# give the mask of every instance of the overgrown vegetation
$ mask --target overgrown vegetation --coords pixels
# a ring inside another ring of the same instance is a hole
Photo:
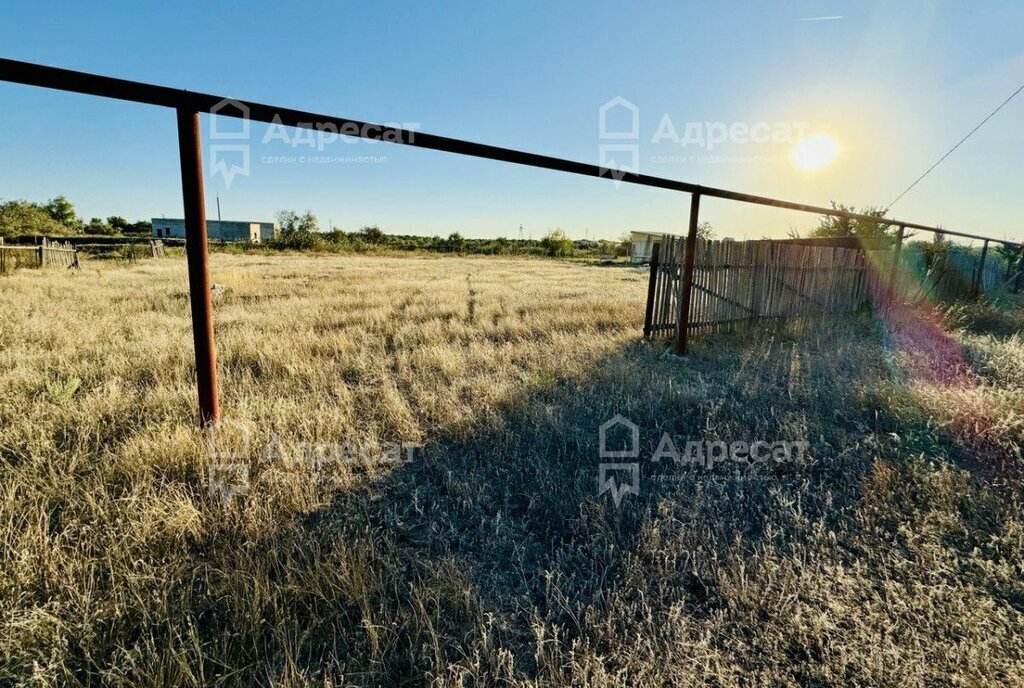
[[[150,221],[130,223],[120,216],[113,216],[104,220],[100,218],[92,218],[88,223],[78,216],[72,203],[65,196],[58,196],[42,204],[35,203],[25,200],[11,200],[0,204],[0,236],[11,237],[25,235],[59,236],[79,234],[114,235],[150,235],[152,230]]]
[[[489,255],[525,255],[564,258],[576,256],[605,257],[615,258],[629,255],[629,241],[627,236],[617,242],[601,241],[572,240],[562,230],[556,229],[549,232],[540,240],[514,240],[501,237],[493,239],[475,239],[467,238],[456,232],[445,238],[438,236],[395,235],[386,233],[376,226],[368,226],[354,232],[348,232],[338,229],[320,232],[316,216],[311,211],[299,212],[287,210],[277,213],[277,220],[281,230],[279,238],[257,244],[240,243],[239,247],[243,252],[264,249],[348,253],[420,251],[439,253]]]
[[[873,218],[877,218],[879,222],[866,219],[851,219],[846,217],[822,216],[817,227],[811,232],[810,236],[818,238],[833,237],[855,237],[865,239],[882,239],[891,242],[895,242],[895,231],[882,221],[888,213],[884,208],[869,207],[858,210],[854,207],[836,203],[834,200],[831,204],[833,209],[843,212],[859,214]]]
[[[417,251],[454,254],[547,256],[561,258],[584,257],[612,259],[628,256],[630,252],[629,236],[625,235],[617,240],[572,240],[560,229],[551,230],[540,239],[472,239],[455,232],[446,237],[390,234],[373,225],[351,232],[333,228],[321,232],[316,216],[310,211],[281,210],[275,216],[281,233],[278,238],[258,243],[234,242],[228,250],[234,252],[276,250],[330,253],[368,253]],[[149,221],[130,222],[123,217],[93,218],[87,222],[78,216],[71,202],[61,195],[43,204],[20,200],[0,204],[0,235],[29,242],[38,236],[57,236],[84,235],[118,237],[150,237],[153,224]],[[710,224],[704,223],[700,230],[710,238]],[[213,248],[224,250],[227,245],[212,243]]]
[[[642,271],[601,269],[560,262],[422,256],[418,257],[212,255],[215,308],[225,418],[214,447],[237,453],[249,490],[226,503],[210,490],[209,437],[196,428],[185,269],[182,261],[91,265],[79,272],[23,271],[3,280],[0,384],[0,683],[46,685],[588,685],[1010,685],[1024,670],[1024,497],[1017,472],[1024,431],[1024,314],[979,304],[948,313],[933,327],[877,323],[868,316],[697,338],[686,361],[665,357],[663,347],[638,342],[646,280]],[[649,460],[665,431],[684,441],[807,440],[805,464],[722,464],[710,469]],[[640,495],[626,495],[620,509],[598,492],[598,426],[618,412],[640,425]],[[373,458],[324,462],[320,446],[377,446],[391,440],[423,443],[411,464]],[[952,378],[919,375],[936,352],[962,352]],[[946,345],[901,349],[917,333]]]

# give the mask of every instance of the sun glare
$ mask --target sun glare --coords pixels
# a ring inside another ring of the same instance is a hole
[[[794,147],[791,153],[791,158],[795,166],[803,172],[813,172],[821,169],[832,163],[838,154],[839,148],[837,141],[831,136],[826,134],[814,134],[803,139]]]

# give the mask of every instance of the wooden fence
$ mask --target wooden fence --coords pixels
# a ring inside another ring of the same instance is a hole
[[[901,256],[900,276],[897,294],[911,302],[927,299],[938,301],[953,301],[973,298],[984,294],[996,295],[1015,290],[1020,274],[1019,264],[991,251],[987,251],[984,261],[981,253],[960,246],[949,244],[936,248],[917,244],[905,247]]]
[[[119,257],[129,262],[133,262],[141,258],[162,258],[167,256],[165,243],[161,240],[138,241],[134,240],[125,242],[118,242],[108,241],[93,243],[78,243],[76,247],[91,255],[107,257]]]
[[[644,332],[649,337],[671,335],[680,338],[680,323],[687,323],[689,333],[721,331],[740,323],[766,319],[779,319],[823,313],[852,312],[864,307],[880,284],[875,272],[869,268],[864,252],[847,248],[793,245],[761,241],[696,241],[688,318],[682,314],[685,253],[684,237],[666,236],[655,248],[652,258]]]
[[[12,270],[18,267],[43,267],[56,266],[68,268],[79,266],[77,250],[69,245],[44,239],[38,246],[17,246],[5,245],[0,238],[0,273]]]

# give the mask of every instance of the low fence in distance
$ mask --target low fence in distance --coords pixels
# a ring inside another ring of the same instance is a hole
[[[77,247],[84,245],[122,245],[132,243],[146,245],[155,239],[150,235],[93,235],[89,234],[69,235],[46,235],[26,233],[17,235],[11,235],[7,238],[9,242],[17,244],[26,244],[38,245],[44,240],[57,241]],[[177,237],[165,237],[161,239],[166,245],[183,247],[186,239]]]
[[[77,248],[87,253],[98,256],[112,258],[121,258],[129,262],[133,262],[139,259],[148,257],[153,258],[162,258],[167,256],[166,247],[163,240],[154,240],[150,240],[119,243],[111,242],[89,243],[77,243]]]
[[[78,254],[76,249],[70,245],[45,239],[37,246],[6,245],[0,238],[0,273],[13,270],[18,267],[35,267],[39,268],[53,266],[69,268],[79,266]]]
[[[862,251],[837,247],[792,245],[765,241],[696,241],[689,298],[685,299],[685,239],[668,235],[653,247],[644,332],[647,337],[671,335],[680,338],[681,323],[686,323],[688,333],[721,331],[742,323],[823,313],[852,312],[864,307],[879,284]],[[682,313],[688,300],[688,314]]]

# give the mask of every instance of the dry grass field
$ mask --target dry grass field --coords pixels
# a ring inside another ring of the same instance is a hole
[[[1024,685],[1024,497],[1019,474],[1024,426],[1024,314],[981,307],[876,319],[866,315],[700,338],[686,361],[666,356],[664,346],[640,341],[646,275],[640,270],[529,260],[441,257],[247,256],[213,255],[214,303],[225,428],[214,439],[218,452],[237,452],[248,487],[227,501],[209,478],[222,459],[196,424],[185,262],[176,258],[126,264],[88,260],[80,271],[22,270],[0,280],[0,685],[277,686]],[[648,460],[663,432],[688,440],[808,441],[806,461],[700,467]],[[598,492],[598,426],[618,412],[640,425],[641,494],[625,496],[620,507]],[[380,450],[395,442],[417,443],[412,461],[397,461]]]

